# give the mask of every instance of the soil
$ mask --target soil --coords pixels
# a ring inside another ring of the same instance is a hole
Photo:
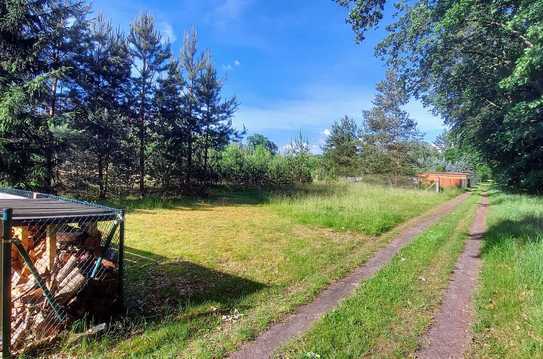
[[[371,277],[388,263],[397,253],[403,247],[433,224],[451,212],[464,201],[470,194],[465,193],[408,222],[399,233],[387,246],[376,253],[370,260],[346,277],[333,283],[318,295],[313,302],[299,307],[296,312],[292,314],[282,321],[272,326],[254,340],[242,346],[240,350],[230,355],[231,359],[260,358],[270,358],[275,351],[292,339],[304,333],[319,319],[325,314],[336,307],[342,300],[351,295],[359,284]]]
[[[444,295],[441,307],[423,341],[422,349],[416,354],[416,358],[462,358],[472,339],[471,326],[474,312],[472,299],[477,283],[481,266],[480,251],[482,238],[486,229],[486,219],[488,208],[488,199],[485,195],[477,210],[475,219],[470,229],[470,238],[466,243],[464,250],[458,260],[449,285]]]

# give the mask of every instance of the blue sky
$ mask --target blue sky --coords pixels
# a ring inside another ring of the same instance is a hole
[[[244,125],[250,133],[263,133],[283,148],[301,131],[312,147],[313,151],[318,152],[326,137],[326,130],[333,121],[347,114],[360,120],[362,110],[370,108],[375,85],[384,75],[384,64],[374,56],[373,47],[385,35],[382,30],[373,31],[362,44],[357,45],[350,27],[345,22],[345,11],[332,0],[168,0],[164,1],[140,0],[93,0],[94,9],[110,18],[114,24],[126,30],[135,17],[146,10],[154,15],[160,30],[169,37],[174,51],[178,52],[185,31],[197,28],[201,49],[209,49],[220,72],[225,79],[224,95],[237,97],[240,105],[233,124],[240,129]],[[442,121],[413,100],[406,108],[430,141],[443,130]]]

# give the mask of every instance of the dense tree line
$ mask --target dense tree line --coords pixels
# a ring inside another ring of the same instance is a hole
[[[377,48],[377,53],[398,70],[409,94],[420,98],[442,116],[451,127],[450,137],[467,153],[488,165],[500,182],[513,188],[534,193],[543,192],[543,75],[543,2],[539,0],[491,1],[422,1],[396,2],[397,18],[387,28],[388,34]],[[375,27],[383,17],[385,1],[335,0],[349,10],[347,20],[351,23],[359,41],[363,40],[367,31]]]
[[[143,196],[148,186],[179,190],[190,190],[211,180],[210,155],[222,149],[239,134],[232,128],[231,119],[237,107],[236,99],[222,97],[222,84],[208,52],[199,51],[195,31],[187,33],[179,57],[173,54],[167,41],[157,29],[152,15],[143,14],[132,23],[128,34],[122,33],[101,16],[93,18],[86,1],[36,0],[9,0],[0,2],[0,181],[10,185],[52,191],[63,189],[88,191],[93,188],[101,198],[112,192],[130,192],[136,187]]]

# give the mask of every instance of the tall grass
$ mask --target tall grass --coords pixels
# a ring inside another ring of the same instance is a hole
[[[378,235],[387,231],[396,225],[423,212],[441,202],[458,194],[458,190],[452,190],[441,193],[411,189],[405,189],[361,183],[349,184],[338,183],[333,185],[315,184],[292,195],[279,195],[274,197],[271,202],[272,207],[284,215],[292,217],[304,224],[315,224],[338,230],[351,230],[370,235]]]
[[[543,358],[543,198],[495,193],[490,196],[491,204],[488,222],[489,226],[482,253],[483,267],[481,278],[480,291],[477,297],[477,320],[475,328],[475,343],[470,356],[485,358],[491,357],[512,358]]]
[[[467,232],[474,214],[474,204],[478,197],[473,196],[458,208],[419,236],[408,246],[400,251],[393,260],[372,278],[362,284],[353,295],[317,322],[309,332],[289,344],[275,357],[300,358],[314,357],[329,358],[354,358],[371,357],[390,358],[394,357],[403,358],[412,357],[418,346],[420,336],[425,332],[439,304],[443,290],[446,286],[452,269],[467,237]]]

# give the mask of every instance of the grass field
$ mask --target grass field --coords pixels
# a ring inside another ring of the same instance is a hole
[[[121,204],[128,207],[126,234],[128,303],[130,311],[127,321],[117,323],[97,340],[85,340],[76,345],[65,345],[62,350],[69,354],[99,357],[172,357],[219,357],[236,348],[240,343],[253,337],[274,321],[279,319],[301,304],[309,301],[328,283],[343,276],[365,261],[391,238],[393,231],[377,237],[368,235],[380,233],[452,197],[452,193],[439,194],[377,187],[360,184],[345,185],[317,185],[305,187],[288,195],[253,192],[237,193],[217,192],[207,200],[161,200],[125,201]]]
[[[476,300],[477,310],[477,319],[475,327],[475,342],[469,356],[479,358],[497,357],[504,358],[532,358],[543,357],[543,198],[518,195],[510,195],[494,192],[490,198],[491,207],[488,222],[489,227],[482,253],[483,266],[479,293]]]
[[[282,214],[289,216],[305,224],[319,225],[338,230],[349,230],[356,231],[370,235],[377,235],[387,231],[396,225],[440,202],[443,198],[431,191],[378,186],[361,183],[355,184],[343,184],[325,185],[325,184],[313,186],[315,193],[302,191],[289,196],[277,196],[272,203],[272,207]],[[455,190],[451,190],[442,195],[450,198],[459,193]]]
[[[471,196],[468,200],[449,215],[415,239],[413,243],[400,251],[390,264],[365,283],[349,298],[315,325],[306,335],[290,344],[281,352],[282,357],[295,358],[317,357],[324,358],[357,358],[375,355],[379,357],[407,357],[414,354],[419,344],[420,337],[425,331],[439,305],[443,291],[447,286],[450,273],[461,251],[474,215],[474,204],[480,196]]]

